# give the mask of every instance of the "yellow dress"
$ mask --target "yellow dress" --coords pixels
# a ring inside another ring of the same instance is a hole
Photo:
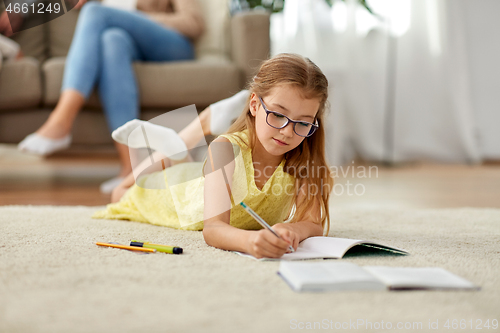
[[[95,213],[92,218],[103,219],[118,219],[142,222],[186,230],[203,230],[204,178],[202,173],[204,162],[191,162],[172,166],[162,171],[143,176],[127,191],[119,202],[107,205],[106,209]],[[230,224],[235,227],[250,230],[262,229],[260,225],[240,206],[239,202],[243,201],[271,225],[282,222],[287,218],[293,203],[293,198],[295,178],[282,170],[286,159],[284,158],[260,191],[257,187],[254,178],[254,171],[251,151],[234,136],[237,135],[248,143],[248,130],[229,135],[220,135],[226,138],[232,143],[234,148],[235,162],[232,191],[234,202],[230,211]]]

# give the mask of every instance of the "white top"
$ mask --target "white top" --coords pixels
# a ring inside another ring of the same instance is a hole
[[[137,0],[103,0],[102,3],[103,5],[120,9],[129,11],[133,11],[136,10],[137,6]]]

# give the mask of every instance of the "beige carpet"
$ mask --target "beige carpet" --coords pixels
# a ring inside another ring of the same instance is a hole
[[[481,291],[350,292],[309,294],[294,293],[276,274],[278,262],[259,262],[207,246],[200,232],[187,232],[133,222],[96,220],[90,218],[96,207],[4,206],[0,210],[0,332],[279,332],[314,331],[299,328],[299,324],[318,323],[332,325],[329,329],[316,327],[316,331],[386,331],[377,328],[390,322],[394,331],[408,332],[475,331],[480,321],[500,319],[500,209],[394,210],[334,210],[331,236],[376,240],[408,250],[413,255],[405,257],[371,257],[344,259],[361,265],[422,266],[442,267],[481,286]],[[133,238],[184,247],[185,254],[179,256],[163,254],[140,255],[126,251],[95,246],[95,241],[112,241],[124,243]],[[447,319],[466,320],[467,329],[447,330],[443,327]],[[362,323],[371,322],[372,328],[362,325],[342,330],[335,330],[335,324]],[[408,327],[422,323],[413,329],[395,329],[399,322]],[[439,330],[429,330],[428,324],[438,320]]]

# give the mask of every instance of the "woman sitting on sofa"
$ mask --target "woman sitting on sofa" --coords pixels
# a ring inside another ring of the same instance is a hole
[[[129,121],[139,117],[139,93],[132,65],[133,61],[152,61],[157,62],[187,60],[194,59],[193,41],[200,37],[204,29],[204,22],[197,0],[137,0],[137,11],[132,12],[104,6],[97,2],[88,2],[82,8],[66,62],[60,98],[56,106],[44,124],[34,133],[26,137],[17,147],[21,150],[44,156],[66,148],[71,144],[71,130],[76,116],[95,86],[97,86],[101,102],[107,119],[108,127],[112,131]],[[101,184],[101,191],[107,193],[111,192],[131,170],[128,146],[115,143],[120,156],[121,170],[119,176]],[[88,0],[80,0],[76,9]]]

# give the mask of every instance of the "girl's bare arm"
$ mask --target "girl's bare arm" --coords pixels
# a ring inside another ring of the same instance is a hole
[[[259,258],[264,257],[280,257],[287,251],[289,243],[277,237],[267,230],[252,231],[239,229],[230,225],[231,193],[232,178],[235,166],[234,159],[234,155],[231,143],[226,139],[222,137],[217,139],[210,145],[206,164],[204,170],[205,177],[204,214],[204,224],[203,235],[207,244],[218,248],[249,253]],[[229,163],[219,161],[233,161]]]

